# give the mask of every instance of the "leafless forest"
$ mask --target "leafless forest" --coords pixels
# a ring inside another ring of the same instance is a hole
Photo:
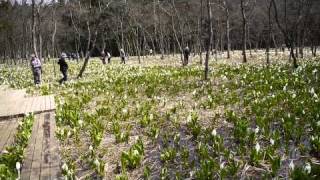
[[[315,57],[320,37],[320,2],[316,0],[68,0],[52,0],[32,0],[8,1],[2,0],[0,7],[0,55],[2,62],[13,63],[19,59],[26,59],[32,52],[43,58],[56,57],[61,51],[78,53],[83,58],[91,56],[98,56],[103,49],[110,51],[114,57],[119,54],[119,49],[124,48],[131,56],[142,56],[146,54],[148,49],[154,49],[153,53],[160,54],[164,56],[171,53],[180,53],[186,45],[190,46],[193,52],[200,55],[208,49],[213,54],[223,51],[227,53],[229,59],[231,50],[243,50],[243,62],[247,61],[247,53],[254,49],[264,49],[268,52],[271,48],[279,51],[283,48],[288,48],[295,66],[297,66],[297,59],[304,56],[304,51],[306,47],[310,48]]]
[[[0,179],[48,179],[50,173],[51,179],[81,180],[86,179],[146,180],[197,179],[201,180],[224,179],[280,179],[307,180],[320,179],[320,57],[318,52],[320,43],[320,0],[0,0]]]

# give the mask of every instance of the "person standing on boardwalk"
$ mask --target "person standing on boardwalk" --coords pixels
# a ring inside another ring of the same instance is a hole
[[[187,65],[189,61],[190,51],[189,47],[187,45],[184,50],[184,65]]]
[[[126,64],[126,62],[124,61],[126,61],[125,57],[126,59],[126,55],[123,49],[120,49],[120,53],[121,63]]]
[[[63,78],[59,80],[59,83],[62,84],[62,83],[67,81],[67,77],[68,65],[66,61],[67,55],[65,53],[61,53],[61,56],[58,62],[58,63],[60,66],[60,70],[63,76]]]
[[[42,72],[41,66],[41,62],[33,53],[31,56],[31,65],[34,78],[34,82],[37,87],[41,82],[41,70]]]

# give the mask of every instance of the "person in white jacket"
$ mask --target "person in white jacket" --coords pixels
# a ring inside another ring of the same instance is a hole
[[[41,62],[39,58],[37,58],[33,53],[31,56],[31,66],[34,78],[34,84],[37,85],[41,84],[41,70],[42,72],[41,66]]]

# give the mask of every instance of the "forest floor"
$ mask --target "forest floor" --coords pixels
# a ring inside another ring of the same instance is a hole
[[[231,53],[232,59],[225,59],[226,54],[217,55],[217,60],[210,60],[210,80],[203,81],[204,72],[198,56],[192,57],[189,66],[182,67],[179,55],[167,56],[162,61],[159,56],[141,57],[139,64],[138,57],[131,57],[126,65],[121,65],[118,58],[112,58],[112,64],[102,65],[98,59],[91,60],[82,79],[75,78],[82,64],[69,61],[70,68],[69,72],[70,80],[61,87],[58,83],[60,74],[54,60],[43,65],[43,83],[39,88],[32,86],[32,75],[28,67],[6,66],[0,70],[0,84],[6,84],[18,89],[26,87],[29,94],[55,94],[57,108],[55,117],[57,125],[56,136],[59,141],[62,161],[61,168],[64,176],[85,179],[176,179],[259,178],[320,178],[320,158],[320,101],[318,95],[320,91],[319,79],[320,59],[308,57],[300,60],[300,67],[294,70],[288,62],[288,55],[280,52],[277,56],[271,55],[271,66],[266,66],[264,51],[252,51],[252,56],[248,55],[248,63],[243,65],[241,61],[241,53],[238,51]]]

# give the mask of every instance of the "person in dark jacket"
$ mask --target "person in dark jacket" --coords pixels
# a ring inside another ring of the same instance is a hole
[[[106,56],[108,60],[108,64],[112,63],[111,62],[111,55],[108,51],[106,54]]]
[[[101,53],[101,58],[99,59],[101,59],[103,64],[105,65],[106,63],[106,54],[103,50]]]
[[[60,58],[58,62],[58,63],[60,66],[60,70],[63,76],[63,78],[59,80],[59,83],[62,84],[62,83],[67,81],[67,77],[68,65],[66,61],[67,55],[64,53],[62,53]]]
[[[37,87],[41,82],[41,70],[42,72],[41,66],[41,62],[33,53],[31,56],[31,66],[34,78],[34,82]]]
[[[190,51],[189,47],[187,45],[184,50],[184,65],[187,65],[189,61]]]
[[[124,63],[122,64],[126,64],[125,60],[126,62],[126,55],[123,49],[120,49],[120,52],[121,64]]]

